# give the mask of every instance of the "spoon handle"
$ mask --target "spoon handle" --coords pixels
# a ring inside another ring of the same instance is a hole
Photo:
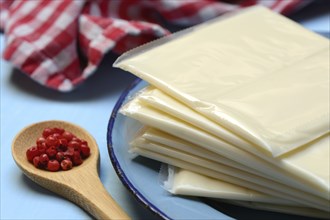
[[[69,189],[67,193],[66,192],[66,197],[77,204],[88,212],[92,215],[97,219],[125,220],[129,220],[130,218],[125,212],[114,200],[108,193],[101,182],[98,176],[93,173],[89,173],[89,175],[81,175],[73,181],[70,179]]]

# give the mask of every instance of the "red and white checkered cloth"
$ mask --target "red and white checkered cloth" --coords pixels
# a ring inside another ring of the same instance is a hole
[[[224,1],[210,0],[0,0],[0,28],[5,32],[6,42],[3,57],[40,84],[61,91],[70,91],[83,81],[94,72],[100,63],[105,53],[112,51],[118,54],[144,43],[168,34],[168,31],[159,25],[163,21],[178,25],[190,26],[231,11],[257,4],[264,5],[279,13],[288,14],[306,4],[307,0],[228,0]]]

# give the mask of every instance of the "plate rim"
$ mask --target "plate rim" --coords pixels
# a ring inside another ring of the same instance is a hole
[[[130,91],[135,88],[135,87],[144,80],[137,78],[128,86],[120,96],[115,105],[110,116],[110,117],[107,129],[107,145],[109,157],[113,167],[116,173],[120,180],[129,192],[133,195],[135,199],[147,209],[157,216],[163,219],[172,219],[153,204],[141,193],[137,189],[133,184],[128,178],[121,167],[120,163],[115,155],[113,145],[113,136],[112,134],[116,118],[119,112],[118,112]]]

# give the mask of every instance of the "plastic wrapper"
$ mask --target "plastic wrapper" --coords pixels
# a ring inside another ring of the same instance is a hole
[[[194,172],[163,164],[160,171],[159,176],[161,185],[169,192],[176,195],[182,195],[204,197],[213,198],[234,200],[243,201],[251,201],[269,203],[287,205],[294,205],[299,206],[299,204],[286,200],[267,195],[259,192],[255,191],[219,180],[202,175]]]
[[[290,214],[302,215],[311,217],[328,218],[329,213],[315,209],[302,206],[299,204],[286,200],[281,199],[264,194],[242,187],[196,173],[165,164],[163,164],[159,174],[160,183],[163,187],[166,190],[172,194],[176,195],[193,196],[211,198],[217,199],[212,204],[219,200],[219,201],[256,209],[279,212]]]
[[[179,100],[190,108],[212,120],[233,133],[255,144],[256,149],[268,156],[280,156],[295,150],[329,132],[329,40],[305,29],[298,24],[282,16],[261,7],[252,7],[232,15],[211,21],[165,38],[153,42],[128,52],[119,58],[114,65],[130,72],[145,80],[162,91]]]
[[[246,171],[246,169],[255,170],[259,176],[281,183],[291,186],[294,188],[302,190],[323,198],[329,202],[329,169],[327,155],[329,140],[329,136],[326,136],[314,144],[309,147],[308,146],[293,154],[292,158],[298,158],[299,163],[292,162],[289,157],[287,161],[273,158],[273,164],[259,158],[254,155],[235,147],[203,131],[169,115],[163,112],[158,111],[150,106],[141,104],[138,96],[132,100],[121,108],[120,112],[145,124],[152,127],[194,144],[190,144],[195,148],[203,149],[198,153],[198,157],[207,150],[228,159],[223,161],[219,157],[219,162],[229,166],[233,166],[233,162],[241,165],[239,169]],[[303,163],[314,158],[318,163]],[[175,139],[170,137],[163,140],[172,140],[173,143]],[[213,166],[209,164],[201,164],[204,166]],[[174,152],[172,156],[178,156]],[[211,170],[215,167],[209,167]],[[319,171],[321,174],[317,175]],[[234,172],[233,174],[238,174]],[[269,185],[270,183],[265,184]]]
[[[313,213],[316,209],[329,213],[330,204],[329,137],[329,40],[305,29],[291,20],[261,7],[252,7],[202,24],[134,49],[119,57],[114,66],[128,71],[143,79],[151,85],[123,106],[119,112],[152,128],[140,130],[131,143],[131,152],[207,176],[226,183],[251,190],[246,196],[229,194],[231,188],[227,185],[227,194],[221,194],[232,202],[241,202],[249,196],[254,200],[252,205],[257,208],[296,213],[304,206]],[[168,191],[175,191],[169,187],[174,185],[176,175],[173,174],[166,183]],[[186,185],[189,192],[194,195],[199,189]],[[214,185],[204,188],[205,195],[210,195]],[[266,197],[252,196],[253,190]],[[300,213],[308,215],[307,210]],[[220,186],[218,181],[214,186]]]
[[[181,150],[177,150],[177,146],[173,145],[169,146],[151,141],[145,138],[147,136],[143,135],[141,137],[137,137],[131,144],[132,151],[140,155],[164,162],[175,166],[187,169],[209,176],[258,191],[308,205],[319,209],[327,210],[329,205],[329,201],[308,193],[296,189],[296,186],[290,187],[268,179],[260,175],[258,176],[245,171],[242,171],[226,165],[221,161],[217,162],[209,160],[194,154],[185,152]],[[323,194],[322,196],[327,196]]]

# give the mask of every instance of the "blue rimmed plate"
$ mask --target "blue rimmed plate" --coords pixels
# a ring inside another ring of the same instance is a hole
[[[278,219],[288,219],[293,220],[312,219],[302,217],[264,211],[260,211],[212,201],[212,200],[174,196],[166,192],[160,185],[158,181],[158,175],[161,163],[146,158],[140,157],[132,159],[132,155],[128,154],[129,142],[132,138],[137,130],[141,125],[136,121],[122,115],[118,112],[121,106],[131,99],[138,91],[148,84],[138,78],[125,90],[117,102],[112,112],[108,126],[107,135],[108,149],[110,158],[113,166],[117,174],[122,182],[126,187],[135,197],[139,201],[148,209],[157,215],[164,219],[197,219],[201,220],[214,219],[263,219],[273,220]]]

